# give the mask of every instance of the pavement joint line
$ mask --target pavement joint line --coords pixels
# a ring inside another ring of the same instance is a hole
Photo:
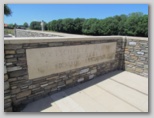
[[[98,85],[95,86],[97,86],[105,91],[119,99],[128,104],[142,112],[144,112],[144,111],[135,106],[121,98],[117,96],[111,92],[110,92],[103,88]]]
[[[149,95],[141,91],[127,85],[123,83],[117,81],[112,78],[109,79],[111,80],[118,83],[123,85],[136,91],[147,96]]]

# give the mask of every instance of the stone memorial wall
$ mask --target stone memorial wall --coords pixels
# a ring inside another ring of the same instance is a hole
[[[93,79],[97,76],[102,75],[111,71],[118,70],[126,70],[144,76],[148,77],[148,72],[145,70],[148,70],[148,52],[145,51],[148,49],[148,42],[147,37],[140,41],[140,38],[133,37],[113,36],[100,37],[92,36],[94,37],[72,38],[61,37],[57,38],[45,38],[31,39],[25,38],[5,39],[4,44],[4,51],[5,63],[8,77],[7,80],[9,84],[9,93],[11,104],[13,108],[13,111],[18,111],[18,108],[21,106],[46,95],[50,94],[81,83]],[[137,63],[143,63],[143,65],[138,67]],[[142,70],[144,72],[138,72],[138,69]],[[134,70],[130,70],[133,65]],[[143,57],[145,59],[143,62]]]

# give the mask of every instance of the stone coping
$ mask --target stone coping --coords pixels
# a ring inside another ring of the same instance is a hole
[[[4,38],[4,44],[16,44],[31,43],[36,43],[40,42],[38,43],[53,42],[60,42],[75,41],[85,41],[100,40],[106,40],[121,39],[119,38],[123,39],[127,39],[125,38],[132,40],[130,39],[135,40],[143,40],[147,41],[149,39],[147,38],[141,37],[137,37],[121,36],[86,36],[88,37],[81,36],[75,37],[69,36],[71,37],[25,37],[9,38]]]

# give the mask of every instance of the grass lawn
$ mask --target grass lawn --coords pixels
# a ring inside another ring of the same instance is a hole
[[[7,35],[5,34],[10,34],[14,35],[14,29],[4,29],[4,34]]]

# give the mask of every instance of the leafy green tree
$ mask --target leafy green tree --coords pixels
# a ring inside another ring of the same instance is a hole
[[[12,13],[11,9],[9,8],[7,4],[4,4],[4,14],[7,16],[11,15]]]
[[[52,21],[47,24],[48,31],[49,30],[61,32],[73,33],[91,35],[103,35],[101,36],[108,35],[120,35],[139,36],[148,36],[148,15],[143,15],[143,13],[137,12],[138,13],[134,13],[127,15],[121,14],[123,15],[117,15],[112,17],[108,17],[104,19],[100,19],[92,18],[88,19],[78,18],[74,19],[70,18],[55,20]]]
[[[74,31],[74,20],[70,18],[66,18],[68,19],[64,19],[62,22],[63,26],[63,30],[64,32],[73,33]]]
[[[82,27],[85,20],[84,18],[78,18],[74,19],[74,33],[78,34],[82,34]]]
[[[95,18],[90,18],[92,19],[86,19],[83,24],[82,31],[84,34],[97,35],[98,31],[98,28],[99,24],[98,26],[99,20]]]
[[[123,14],[124,15],[120,15],[119,18],[118,23],[119,21],[118,26],[118,35],[125,35],[126,34],[125,30],[126,26],[125,28],[125,23],[127,19],[127,16]]]
[[[8,24],[8,27],[13,29],[14,27],[14,25],[12,24]]]
[[[126,35],[133,36],[137,36],[137,28],[140,26],[138,24],[141,18],[142,16],[143,18],[143,13],[138,12],[136,13],[129,14],[127,19],[125,23],[125,31]]]
[[[13,26],[15,28],[18,26],[15,22]]]
[[[28,28],[28,23],[26,22],[22,25],[26,28]]]
[[[139,26],[136,28],[136,32],[138,36],[143,36],[147,37],[148,35],[148,15],[144,15],[141,17],[140,18],[137,25]]]
[[[41,26],[40,23],[42,22],[36,21],[32,21],[30,24],[30,29],[37,30],[41,30]]]

